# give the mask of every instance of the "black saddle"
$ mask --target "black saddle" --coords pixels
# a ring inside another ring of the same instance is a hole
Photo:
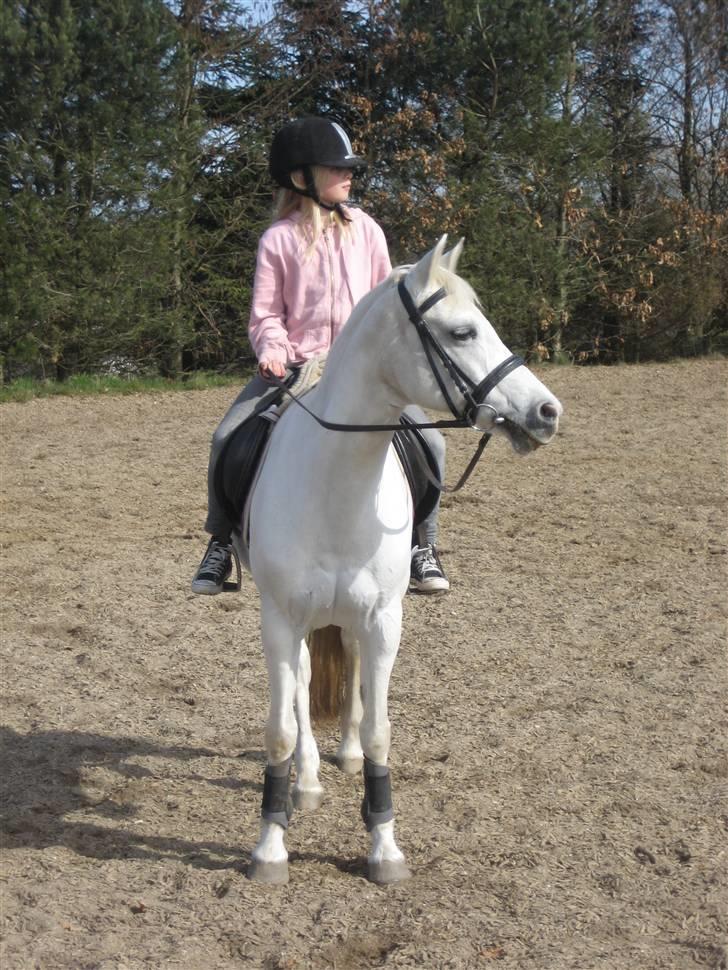
[[[253,413],[230,436],[219,456],[214,472],[214,485],[217,497],[232,523],[240,523],[244,506],[267,442],[275,425],[262,413],[283,400],[285,391],[275,387],[261,399]],[[433,475],[439,480],[441,471],[421,431],[414,429],[407,432],[395,432],[393,439],[395,449],[405,472],[412,495],[415,527],[430,514],[438,499],[438,490],[423,472],[423,465],[428,467]],[[416,423],[402,414],[399,422],[405,427],[410,427]]]
[[[273,387],[261,398],[252,414],[232,432],[219,455],[213,473],[214,486],[217,499],[231,523],[240,524],[245,503],[259,463],[274,424],[262,416],[263,412],[280,403],[284,396],[284,390],[278,387]],[[291,373],[285,381],[291,384],[296,375]]]

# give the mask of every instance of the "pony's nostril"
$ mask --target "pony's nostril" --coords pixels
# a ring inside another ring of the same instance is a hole
[[[542,417],[549,420],[554,420],[559,416],[559,412],[557,406],[550,402],[546,402],[541,405],[540,412]]]

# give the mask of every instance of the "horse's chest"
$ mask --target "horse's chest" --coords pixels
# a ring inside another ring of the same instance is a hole
[[[364,622],[375,617],[384,609],[388,608],[392,601],[401,599],[403,592],[401,578],[401,569],[383,569],[378,572],[368,568],[357,573],[352,572],[348,577],[344,572],[333,585],[334,594],[330,602],[320,602],[311,626],[335,624],[349,629],[357,629]]]
[[[251,518],[251,568],[258,587],[272,593],[281,611],[287,614],[300,630],[331,624],[350,626],[352,618],[374,613],[382,606],[403,595],[409,576],[409,552],[411,544],[411,498],[395,455],[390,450],[376,479],[344,463],[334,469],[323,462],[313,469],[310,454],[295,465],[296,475],[272,474],[271,466],[265,466],[254,497]]]
[[[263,575],[258,574],[256,582],[272,592],[281,611],[289,616],[295,627],[304,630],[335,624],[349,629],[358,626],[363,617],[372,616],[395,600],[401,599],[406,589],[409,573],[409,543],[400,542],[380,555],[374,554],[366,564],[346,558],[317,555],[310,557],[290,555],[284,560],[266,562]]]
[[[279,473],[266,463],[253,499],[251,514],[251,540],[254,533],[267,537],[285,534],[287,544],[305,548],[308,555],[333,554],[340,558],[355,549],[355,561],[368,563],[380,541],[393,534],[406,533],[411,529],[412,505],[410,492],[394,450],[390,448],[383,465],[375,476],[356,466],[312,461],[311,454],[291,463],[296,473]]]

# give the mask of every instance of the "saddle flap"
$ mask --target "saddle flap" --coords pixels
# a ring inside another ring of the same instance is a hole
[[[395,432],[393,439],[395,450],[405,473],[411,492],[413,503],[414,527],[420,525],[429,515],[438,501],[439,491],[429,480],[423,471],[423,462],[438,480],[441,473],[436,460],[423,435],[417,428],[404,432]],[[404,414],[400,418],[400,423],[405,427],[411,427],[417,423]]]
[[[257,467],[274,424],[262,416],[265,411],[281,402],[284,392],[279,388],[274,388],[261,399],[252,415],[233,431],[220,454],[214,472],[214,485],[217,498],[232,524],[241,521],[246,500],[256,472]]]

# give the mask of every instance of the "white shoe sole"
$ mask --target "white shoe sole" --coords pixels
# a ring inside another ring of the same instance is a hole
[[[191,584],[191,589],[193,593],[205,595],[215,595],[223,592],[223,586],[212,583],[208,581],[200,581],[194,580]]]
[[[433,578],[422,581],[411,579],[409,587],[423,593],[442,592],[449,590],[450,584],[446,578],[443,577],[439,578]]]

